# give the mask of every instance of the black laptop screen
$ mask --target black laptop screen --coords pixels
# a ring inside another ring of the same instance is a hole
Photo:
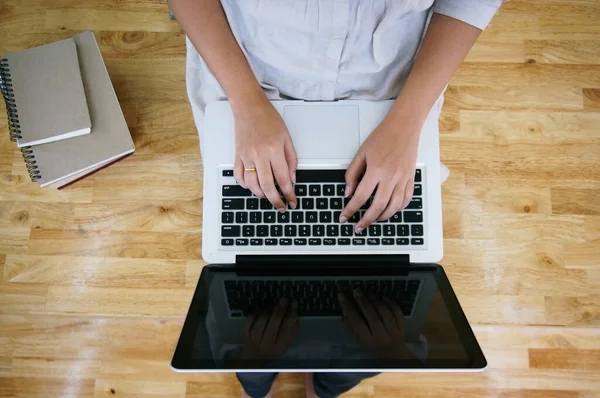
[[[485,359],[441,267],[437,265],[386,268],[365,264],[364,267],[346,268],[339,272],[317,267],[280,270],[266,268],[249,270],[240,273],[230,266],[208,266],[204,268],[173,359],[173,368],[180,369],[215,370],[274,369],[283,370],[356,369],[479,369],[485,367]]]

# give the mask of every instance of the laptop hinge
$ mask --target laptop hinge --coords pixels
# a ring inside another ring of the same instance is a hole
[[[403,254],[396,255],[386,254],[363,254],[341,255],[327,255],[304,254],[300,255],[236,255],[236,266],[245,267],[278,267],[282,266],[291,267],[349,267],[364,266],[370,264],[378,267],[409,266],[410,262],[409,255]]]

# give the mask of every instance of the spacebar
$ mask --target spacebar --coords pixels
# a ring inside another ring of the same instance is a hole
[[[345,177],[346,169],[328,169],[326,170],[296,170],[296,183],[311,183],[332,182],[337,183],[335,182],[344,183],[345,181]]]

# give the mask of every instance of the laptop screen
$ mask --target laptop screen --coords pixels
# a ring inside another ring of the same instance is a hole
[[[239,271],[230,266],[208,266],[204,268],[171,365],[176,369],[214,371],[267,370],[386,370],[409,369],[480,369],[486,366],[485,359],[441,266],[437,265],[415,265],[404,267],[385,267],[370,264],[359,267],[257,267]]]

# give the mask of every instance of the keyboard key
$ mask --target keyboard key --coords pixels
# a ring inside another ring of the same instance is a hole
[[[262,213],[257,211],[253,211],[255,212],[250,212],[250,223],[257,224],[262,222]]]
[[[318,213],[315,211],[310,211],[305,213],[306,221],[308,223],[314,223],[318,222]]]
[[[222,196],[225,197],[250,197],[252,196],[252,192],[250,190],[242,188],[241,186],[237,185],[224,185],[222,188]]]
[[[422,185],[420,184],[415,184],[414,187],[414,191],[413,196],[421,196],[422,194]]]
[[[248,239],[237,238],[235,241],[235,245],[238,246],[247,246],[248,244]]]
[[[222,226],[221,231],[221,236],[224,237],[237,237],[241,236],[241,226],[237,226],[233,225],[235,226]]]
[[[335,182],[344,183],[346,170],[342,169],[313,170],[308,170],[305,169],[301,170],[296,170],[296,179],[297,183],[328,183]]]
[[[396,226],[392,224],[386,224],[388,225],[383,225],[383,236],[387,236],[387,237],[391,236],[395,236],[396,230]]]
[[[337,225],[327,225],[327,236],[339,236],[339,226]]]
[[[264,225],[260,225],[256,227],[257,236],[260,237],[266,237],[268,236],[269,228],[268,226]]]
[[[376,224],[371,224],[368,229],[369,229],[369,236],[381,236],[381,226]]]
[[[309,245],[313,246],[320,245],[322,244],[322,240],[319,238],[310,238],[308,241]]]
[[[397,228],[397,236],[409,236],[409,229],[408,225],[398,225]]]
[[[246,209],[251,210],[257,210],[259,207],[259,199],[257,198],[248,198],[250,199],[246,199]]]
[[[276,213],[274,212],[264,212],[264,222],[267,223],[274,223],[276,218]]]
[[[352,244],[355,245],[364,245],[365,243],[365,239],[363,238],[353,238],[352,240]]]
[[[388,220],[393,223],[398,223],[402,222],[402,212],[397,212]]]
[[[242,235],[245,237],[253,237],[255,233],[255,227],[252,225],[244,225],[242,229]]]
[[[414,236],[423,236],[424,232],[423,227],[422,225],[414,224],[415,225],[411,225],[411,235]]]
[[[331,246],[336,244],[336,240],[333,238],[324,238],[323,241],[324,245]]]
[[[234,175],[233,170],[223,170],[222,172],[222,176],[227,177],[232,177]]]
[[[222,209],[225,210],[243,210],[244,208],[244,200],[242,199],[222,199]]]
[[[323,185],[323,195],[326,196],[334,196],[335,194],[335,186],[332,184],[325,184],[327,185]]]
[[[410,223],[422,223],[423,221],[423,213],[419,211],[415,212],[411,211],[405,211],[404,214],[404,221]]]
[[[274,208],[267,198],[261,198],[260,201],[260,209],[263,210],[271,210]]]
[[[223,238],[225,239],[221,239],[221,245],[224,246],[233,246],[234,244],[234,240],[230,238]]]
[[[351,239],[347,238],[339,238],[338,241],[338,245],[350,245],[351,241]]]
[[[279,239],[279,244],[283,246],[288,246],[292,245],[292,239],[288,238],[281,238],[283,239]]]
[[[309,185],[309,195],[312,196],[321,196],[321,189],[320,185]]]
[[[330,208],[333,209],[339,209],[339,210],[343,209],[343,203],[342,198],[330,198]]]
[[[295,223],[300,224],[298,223],[303,223],[304,219],[304,213],[296,211],[292,212],[292,222]]]
[[[246,212],[236,212],[236,218],[235,216],[236,222],[236,223],[240,224],[249,222],[248,221],[248,213]]]
[[[414,181],[417,182],[421,182],[422,180],[422,174],[420,169],[417,169],[415,172],[415,177]]]
[[[378,238],[367,238],[367,244],[370,245],[379,245],[380,243],[380,239]]]
[[[352,237],[353,235],[353,226],[348,224],[345,224],[341,225],[341,236],[348,237]]]
[[[420,198],[413,198],[409,204],[406,208],[407,209],[422,209],[422,199]]]
[[[331,223],[332,221],[332,213],[328,211],[323,211],[319,212],[319,219],[320,223]]]
[[[411,245],[422,245],[424,244],[424,240],[421,238],[412,238],[411,241]]]
[[[307,243],[307,239],[305,238],[295,238],[294,241],[294,245],[300,246],[308,244]]]
[[[314,199],[312,198],[303,198],[302,201],[302,209],[306,210],[310,210],[314,209]]]
[[[299,236],[303,237],[310,236],[310,226],[308,225],[300,225],[299,228]]]
[[[359,221],[360,219],[360,213],[357,211],[350,217],[348,221],[352,223],[355,223]]]
[[[345,185],[343,184],[339,184],[336,186],[337,196],[344,197],[345,195]]]
[[[341,214],[341,211],[335,211],[333,214],[333,222],[337,223],[338,222],[339,222]]]
[[[234,213],[232,212],[223,212],[222,215],[222,223],[233,223],[234,219]]]
[[[327,198],[317,198],[316,205],[317,209],[322,209],[320,210],[327,209],[328,209],[328,202]]]
[[[281,237],[283,232],[282,227],[283,226],[277,225],[272,225],[270,228],[270,236],[275,237]]]
[[[385,245],[394,245],[394,239],[392,238],[383,238],[382,240],[382,244]]]
[[[367,229],[365,229],[359,233],[355,233],[355,236],[364,237],[368,236],[367,235]]]
[[[254,239],[250,239],[250,245],[253,246],[262,246],[263,244],[263,239],[253,238]]]
[[[407,238],[396,238],[396,245],[408,245],[409,243],[409,239]]]
[[[290,219],[290,215],[289,212],[282,213],[278,212],[280,213],[277,213],[277,222],[280,223],[288,223]]]
[[[344,197],[343,199],[344,207],[346,207],[351,200],[351,197]]]
[[[295,185],[295,192],[296,196],[306,196],[307,194],[307,186],[302,184],[299,184]]]
[[[274,246],[278,244],[277,239],[267,238],[269,239],[265,239],[265,245],[270,246]]]
[[[314,225],[313,228],[313,236],[317,237],[321,237],[325,235],[325,227],[322,225]]]
[[[295,225],[286,225],[284,228],[286,237],[293,237],[297,236],[297,226]]]

